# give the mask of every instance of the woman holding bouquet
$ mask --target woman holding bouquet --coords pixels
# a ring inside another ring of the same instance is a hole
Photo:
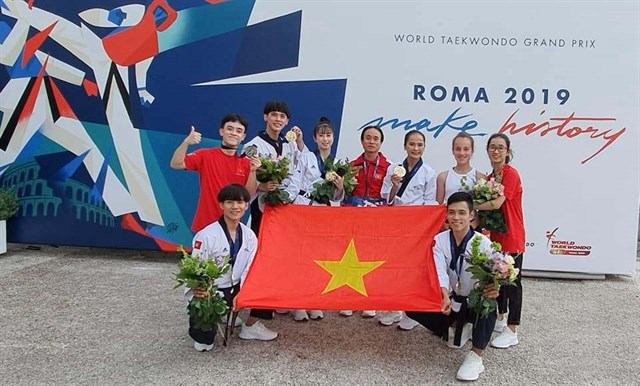
[[[294,204],[310,204],[313,200],[314,184],[323,183],[326,179],[330,179],[334,189],[333,197],[330,198],[337,206],[344,196],[344,190],[343,177],[335,173],[331,173],[329,177],[325,174],[329,171],[326,166],[334,164],[335,155],[331,154],[331,150],[334,140],[334,131],[330,121],[325,117],[321,117],[318,123],[314,128],[313,139],[317,145],[317,149],[312,152],[306,151],[302,154],[299,160],[299,168],[300,178],[296,179],[300,184],[300,194],[294,199]],[[314,202],[323,205],[327,202]]]
[[[460,132],[453,138],[452,145],[452,151],[457,164],[452,169],[444,171],[438,174],[437,179],[437,185],[436,198],[439,204],[445,203],[449,196],[454,193],[460,191],[466,191],[475,185],[476,181],[486,177],[484,174],[479,172],[471,166],[470,162],[474,152],[474,141],[472,136],[465,132]]]
[[[317,148],[314,152],[305,151],[299,159],[298,168],[301,177],[292,179],[300,184],[300,192],[293,202],[294,204],[305,205],[313,204],[322,205],[311,198],[314,191],[314,184],[322,184],[325,180],[327,169],[327,164],[332,164],[335,157],[331,154],[331,150],[334,140],[334,130],[328,118],[322,117],[314,128],[313,135],[313,140],[317,144]],[[294,321],[305,321],[309,319],[319,320],[325,316],[321,310],[311,310],[307,312],[306,310],[293,310]],[[331,182],[335,191],[331,197],[338,206],[344,195],[343,178],[335,172]]]
[[[407,156],[400,167],[388,168],[381,192],[383,198],[387,201],[388,205],[437,205],[436,196],[436,173],[430,166],[423,162],[422,157],[424,153],[426,141],[425,135],[416,129],[407,133],[404,138],[404,146]],[[419,324],[415,321],[405,317],[401,311],[392,311],[381,317],[378,322],[387,327],[399,321],[398,328],[405,330],[411,330]]]
[[[487,146],[487,151],[493,170],[489,177],[501,182],[504,187],[504,194],[476,206],[476,210],[500,210],[505,220],[507,231],[503,233],[492,231],[490,236],[491,240],[500,243],[503,251],[513,256],[515,261],[515,266],[519,271],[515,286],[500,287],[500,295],[498,299],[499,309],[499,314],[495,330],[501,333],[490,343],[495,348],[507,348],[518,344],[517,327],[520,323],[522,300],[521,269],[525,247],[525,233],[522,206],[522,195],[523,191],[519,173],[509,163],[513,158],[509,137],[501,133],[497,133],[490,136]],[[505,315],[508,311],[508,317],[505,321]]]

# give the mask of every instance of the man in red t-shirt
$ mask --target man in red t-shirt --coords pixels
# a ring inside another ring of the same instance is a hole
[[[240,156],[236,153],[237,148],[246,136],[248,124],[244,118],[235,114],[228,114],[222,119],[219,131],[222,138],[222,148],[209,148],[199,149],[187,155],[188,146],[200,143],[202,135],[192,126],[190,133],[174,152],[170,165],[173,169],[181,169],[195,171],[199,173],[200,194],[196,211],[191,229],[196,233],[220,218],[222,212],[217,200],[218,192],[226,185],[235,183],[244,185],[251,194],[255,193],[257,186],[256,171],[261,165],[260,161],[257,156],[248,158]]]

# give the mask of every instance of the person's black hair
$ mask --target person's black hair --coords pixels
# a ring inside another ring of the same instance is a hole
[[[486,147],[488,152],[490,144],[493,139],[498,138],[503,139],[505,142],[507,147],[507,151],[506,162],[507,164],[511,161],[513,160],[514,156],[513,152],[511,148],[510,138],[505,134],[503,133],[493,133],[489,138],[487,142],[487,146]]]
[[[328,118],[323,116],[319,120],[319,121],[315,126],[313,132],[314,137],[318,136],[317,135],[317,134],[329,132],[334,133],[334,129],[329,119]]]
[[[473,201],[472,197],[469,193],[465,192],[456,192],[449,196],[449,197],[447,201],[447,206],[448,206],[454,203],[461,202],[466,202],[470,212],[473,211]]]
[[[220,125],[220,128],[223,128],[226,123],[231,122],[235,122],[239,123],[244,126],[245,132],[246,133],[248,129],[248,121],[243,117],[240,115],[231,113],[226,115],[222,118]]]
[[[217,196],[218,203],[222,203],[226,201],[242,201],[248,203],[250,199],[250,195],[247,189],[243,185],[239,184],[230,184],[223,187],[219,192]]]
[[[268,101],[264,107],[264,114],[267,115],[272,112],[279,112],[284,113],[287,117],[289,119],[291,115],[288,107],[286,103],[282,101],[278,101],[274,100],[275,101]]]
[[[411,135],[415,134],[419,134],[422,138],[426,145],[426,138],[424,134],[418,130],[412,130],[408,132],[407,132],[404,137],[404,145],[406,146],[407,143]]]
[[[384,141],[384,134],[381,128],[377,126],[373,125],[371,125],[366,127],[361,131],[361,135],[360,138],[362,142],[364,139],[365,132],[370,129],[372,129],[376,130],[380,133],[381,139],[381,143],[385,142]]]

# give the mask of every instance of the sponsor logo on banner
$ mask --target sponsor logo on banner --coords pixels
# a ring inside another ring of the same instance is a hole
[[[559,226],[554,229],[546,232],[547,244],[547,248],[549,249],[549,253],[553,255],[561,255],[584,256],[590,255],[591,250],[591,245],[577,243],[575,240],[563,240],[558,237],[557,233]]]

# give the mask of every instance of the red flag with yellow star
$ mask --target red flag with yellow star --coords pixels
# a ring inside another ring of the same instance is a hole
[[[440,311],[441,297],[432,251],[433,239],[446,217],[444,206],[410,206],[367,208],[288,205],[266,208],[262,220],[257,253],[237,299],[237,308],[298,309]]]

